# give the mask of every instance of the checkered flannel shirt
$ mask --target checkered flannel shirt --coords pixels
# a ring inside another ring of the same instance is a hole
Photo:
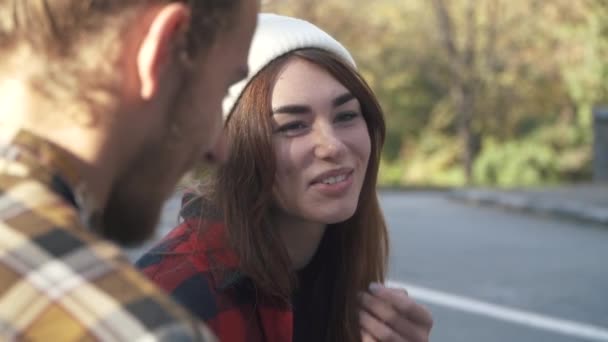
[[[84,228],[71,186],[77,178],[70,171],[71,156],[56,147],[22,130],[12,142],[0,148],[0,340],[51,341],[215,341],[209,331],[131,266],[119,248]]]
[[[293,342],[293,314],[291,303],[274,299],[257,290],[251,279],[239,271],[237,255],[229,248],[225,233],[225,227],[221,221],[203,220],[196,218],[187,218],[184,222],[174,229],[151,250],[143,255],[136,264],[142,272],[208,325],[221,341],[240,342]],[[204,234],[200,233],[204,226]]]

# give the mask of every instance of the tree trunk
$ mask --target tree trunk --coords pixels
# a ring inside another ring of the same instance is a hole
[[[441,43],[451,61],[452,84],[451,95],[457,120],[458,134],[463,147],[461,158],[462,165],[465,175],[466,185],[471,185],[473,181],[473,164],[476,152],[475,148],[476,144],[473,138],[472,125],[475,107],[475,67],[477,60],[477,29],[476,25],[477,13],[477,1],[469,0],[465,9],[466,24],[464,32],[465,37],[463,48],[459,51],[456,45],[456,33],[453,19],[444,0],[433,0],[432,2],[438,22]]]
[[[463,84],[455,85],[452,90],[452,100],[455,106],[456,113],[458,118],[458,134],[462,144],[461,160],[465,176],[466,185],[473,185],[473,164],[475,157],[475,145],[476,145],[472,129],[472,125],[474,106],[474,97],[473,90]]]

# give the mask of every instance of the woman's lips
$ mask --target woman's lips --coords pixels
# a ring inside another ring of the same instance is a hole
[[[353,182],[353,175],[354,171],[350,170],[352,171],[346,173],[342,173],[325,177],[316,182],[312,183],[312,188],[320,192],[325,195],[330,196],[339,196],[347,192],[350,188]]]

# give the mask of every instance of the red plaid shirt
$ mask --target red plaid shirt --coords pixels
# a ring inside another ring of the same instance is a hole
[[[198,219],[188,219],[174,229],[154,248],[137,261],[137,265],[152,281],[168,292],[179,302],[207,323],[221,341],[252,341],[284,342],[292,341],[293,325],[293,314],[290,303],[278,302],[258,292],[252,282],[237,269],[238,259],[232,250],[227,247],[224,224],[217,222],[202,221]],[[200,228],[203,223],[206,227],[203,234]]]

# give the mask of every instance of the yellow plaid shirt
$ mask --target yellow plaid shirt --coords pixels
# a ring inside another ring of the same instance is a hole
[[[9,145],[0,148],[0,340],[17,341],[215,341],[207,329],[135,270],[117,246],[100,238],[85,228],[73,189],[78,176],[71,173],[70,164],[75,160],[62,150],[22,130]]]

